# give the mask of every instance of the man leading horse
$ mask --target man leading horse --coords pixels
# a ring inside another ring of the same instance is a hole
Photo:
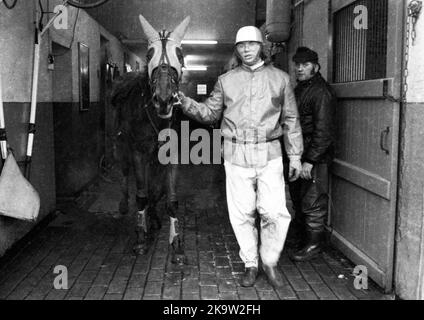
[[[283,135],[287,154],[290,158],[289,169],[290,180],[297,180],[301,170],[301,159],[303,144],[298,112],[294,94],[287,74],[264,61],[263,39],[260,30],[253,26],[245,26],[237,32],[235,43],[235,54],[238,65],[232,70],[220,76],[210,96],[203,104],[182,95],[182,108],[185,114],[203,123],[214,123],[221,119],[221,132],[224,139],[224,161],[226,176],[226,189],[229,217],[240,248],[240,256],[245,264],[245,271],[241,282],[242,286],[249,287],[254,285],[258,273],[259,255],[262,261],[262,267],[272,285],[278,287],[283,286],[283,278],[278,270],[277,265],[285,240],[291,217],[286,207],[281,144],[279,140]],[[261,218],[261,243],[258,251],[258,231],[255,224],[256,210]]]

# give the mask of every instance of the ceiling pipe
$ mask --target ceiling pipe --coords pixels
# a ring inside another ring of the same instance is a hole
[[[268,41],[276,43],[284,42],[288,40],[290,36],[291,9],[291,0],[267,0],[266,13],[266,18],[265,35]]]

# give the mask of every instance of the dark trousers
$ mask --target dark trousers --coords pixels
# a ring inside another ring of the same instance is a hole
[[[306,231],[317,232],[324,231],[325,221],[328,210],[328,164],[315,164],[312,170],[312,180],[306,180],[299,178],[297,181],[289,182],[289,191],[294,206],[295,212],[294,224],[302,228],[306,227]]]

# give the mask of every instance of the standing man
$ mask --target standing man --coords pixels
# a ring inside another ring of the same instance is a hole
[[[199,103],[181,94],[183,111],[189,116],[203,123],[209,124],[220,120],[222,115],[221,132],[224,139],[224,163],[226,174],[226,194],[230,221],[240,248],[240,256],[245,264],[245,272],[241,281],[242,286],[248,287],[254,284],[258,273],[259,255],[262,262],[262,267],[272,285],[278,287],[283,286],[283,279],[276,266],[284,244],[291,217],[287,210],[284,194],[285,183],[283,173],[282,152],[279,138],[284,135],[286,151],[290,160],[289,169],[290,180],[296,180],[299,176],[301,168],[301,156],[303,149],[302,137],[295,98],[286,73],[264,62],[263,40],[260,30],[252,25],[240,28],[236,36],[235,47],[236,67],[218,78],[213,91],[208,99],[203,103]],[[255,225],[256,209],[261,217],[261,244],[258,251],[258,231]]]
[[[325,220],[328,210],[328,169],[333,157],[334,141],[334,115],[336,104],[336,97],[328,83],[324,80],[319,71],[320,67],[317,53],[305,47],[299,47],[293,58],[295,64],[296,76],[298,83],[295,89],[295,94],[300,116],[304,145],[304,152],[302,158],[302,169],[299,180],[289,183],[289,189],[296,213],[294,222],[301,227],[305,242],[301,249],[291,254],[291,258],[296,261],[306,261],[315,257],[321,252],[324,242]]]

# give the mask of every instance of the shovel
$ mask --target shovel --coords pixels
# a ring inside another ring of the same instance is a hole
[[[40,207],[40,200],[38,192],[34,188],[22,174],[20,169],[14,157],[12,152],[8,153],[7,147],[5,126],[2,94],[1,73],[0,75],[0,138],[1,154],[4,164],[0,177],[0,215],[8,216],[13,218],[31,221],[35,221],[38,215]]]
[[[40,50],[40,45],[43,34],[46,32],[60,13],[59,11],[54,17],[53,16],[42,31],[37,25],[35,32],[32,84],[30,117],[28,131],[27,149],[25,163],[25,177],[23,176],[19,167],[12,153],[7,152],[6,134],[5,129],[1,85],[1,77],[0,80],[0,139],[2,158],[6,159],[4,165],[0,178],[0,215],[2,215],[24,220],[35,221],[38,215],[40,207],[40,200],[39,195],[27,179],[29,179],[35,130],[35,125],[38,81]],[[40,12],[36,11],[37,22]],[[67,4],[67,0],[63,0],[63,5]]]

